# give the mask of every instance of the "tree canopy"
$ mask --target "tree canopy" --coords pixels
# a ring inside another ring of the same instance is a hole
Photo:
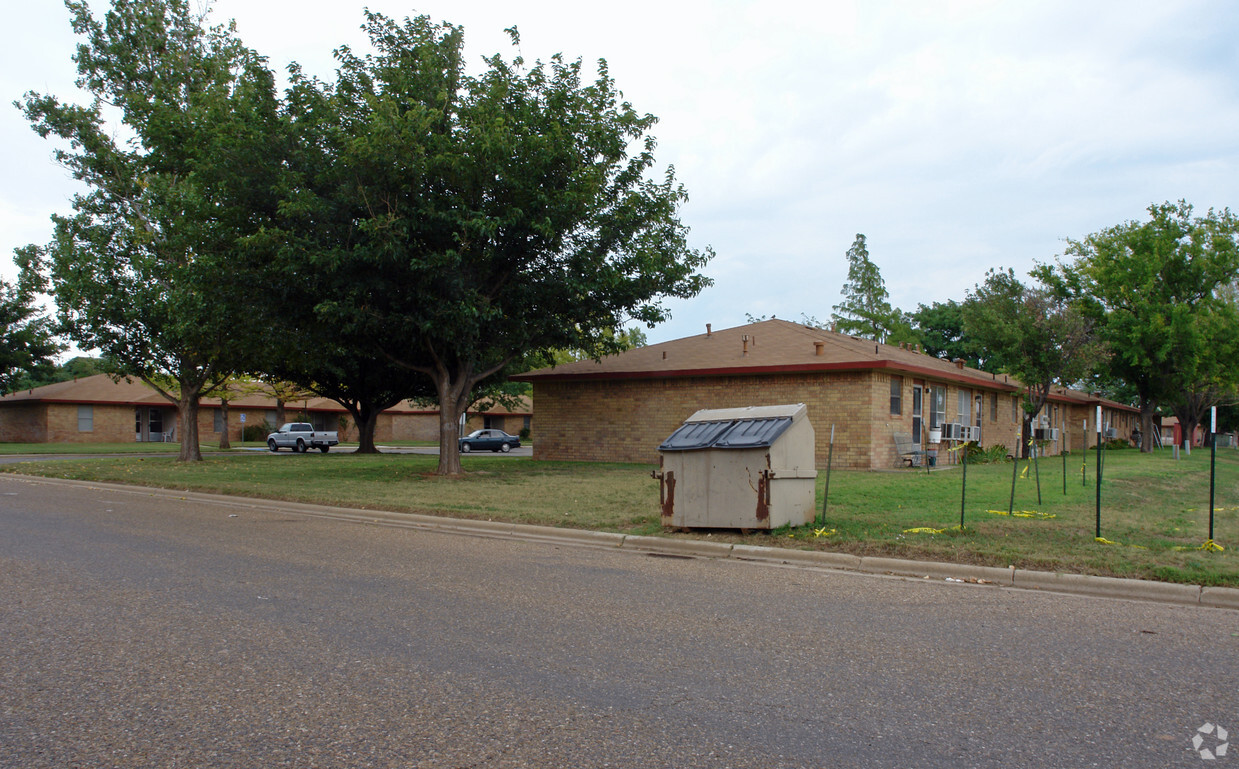
[[[1110,350],[1109,369],[1113,376],[1128,383],[1136,391],[1141,408],[1143,433],[1150,434],[1154,409],[1160,404],[1176,406],[1185,429],[1193,429],[1208,406],[1217,402],[1218,394],[1234,387],[1238,375],[1230,364],[1239,332],[1234,303],[1227,301],[1226,290],[1239,277],[1239,221],[1227,210],[1194,217],[1191,205],[1181,201],[1150,206],[1148,221],[1123,223],[1068,243],[1066,262],[1040,268],[1039,274],[1062,295],[1071,299],[1098,324],[1098,334]]]
[[[903,326],[901,313],[890,306],[888,293],[878,267],[869,258],[865,235],[858,233],[846,256],[849,265],[847,280],[842,289],[843,301],[833,307],[832,320],[839,332],[883,342]]]
[[[978,344],[985,358],[995,357],[1002,361],[1003,371],[1019,379],[1027,387],[1026,396],[1023,445],[1027,446],[1031,419],[1040,412],[1048,400],[1053,384],[1071,386],[1102,363],[1102,347],[1095,339],[1092,321],[1065,299],[1040,286],[1025,285],[1009,270],[989,270],[984,281],[971,292],[961,308],[965,334]]]
[[[47,266],[62,325],[81,348],[101,350],[120,374],[140,377],[177,406],[180,418],[182,460],[201,459],[197,430],[197,402],[243,363],[247,327],[238,318],[252,301],[237,278],[235,260],[244,238],[262,228],[274,211],[273,176],[278,172],[280,143],[274,136],[277,113],[273,79],[262,58],[239,43],[230,27],[205,27],[186,0],[116,0],[102,21],[93,16],[84,0],[68,0],[73,28],[81,39],[75,57],[79,86],[94,98],[89,105],[67,104],[52,96],[28,93],[20,105],[36,131],[44,137],[56,136],[69,142],[54,155],[88,190],[73,199],[74,214],[54,217],[55,240],[31,256]]]
[[[595,81],[585,84],[582,63],[555,56],[547,63],[490,56],[481,75],[468,74],[462,62],[462,29],[419,17],[398,22],[368,11],[365,25],[375,52],[362,57],[342,47],[335,84],[299,79],[299,122],[331,161],[330,178],[294,189],[287,202],[291,212],[343,206],[352,220],[335,232],[336,248],[317,248],[303,263],[309,269],[336,269],[335,293],[318,311],[342,323],[367,323],[375,332],[379,354],[433,382],[441,412],[440,473],[458,474],[457,423],[479,384],[530,353],[561,348],[603,353],[616,347],[616,331],[628,320],[651,325],[668,317],[662,297],[693,297],[710,281],[699,273],[712,253],[691,248],[677,214],[687,195],[668,168],[660,182],[647,177],[654,167],[653,116],[640,114],[621,99],[602,60]]]
[[[18,280],[15,284],[0,280],[0,394],[8,393],[28,383],[53,378],[56,368],[54,359],[65,347],[58,339],[53,321],[38,304],[40,291],[44,288],[42,277],[32,266],[32,260],[37,259],[37,252],[24,248],[17,253],[17,260],[21,268]]]

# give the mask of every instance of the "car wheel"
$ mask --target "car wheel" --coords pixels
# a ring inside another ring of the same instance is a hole
[[[323,445],[319,447],[319,449],[323,454],[327,454],[329,451],[330,447],[326,445]]]
[[[296,445],[296,451],[299,453],[306,453],[306,445],[302,439],[298,439]]]
[[[274,439],[269,439],[267,443],[268,443],[268,447],[271,452],[278,452],[278,445]]]
[[[472,449],[471,448],[471,444],[467,443],[463,443],[461,446],[461,453],[470,453]]]
[[[509,443],[503,443],[500,450],[504,453],[509,453],[512,447]]]

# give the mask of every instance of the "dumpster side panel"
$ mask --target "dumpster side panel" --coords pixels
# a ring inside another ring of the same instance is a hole
[[[719,450],[709,452],[711,468],[709,496],[710,520],[702,526],[740,528],[767,528],[769,524],[757,518],[758,488],[766,454],[764,450]]]

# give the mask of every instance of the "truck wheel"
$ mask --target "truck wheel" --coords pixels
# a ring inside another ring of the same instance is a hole
[[[268,447],[271,452],[278,452],[278,445],[274,439],[269,439],[267,443],[268,443]]]
[[[306,445],[302,439],[298,439],[296,445],[296,451],[299,453],[305,453],[307,449]]]
[[[503,443],[500,450],[504,453],[509,453],[512,447],[509,443]]]
[[[318,448],[322,452],[320,453],[326,454],[329,452],[329,448],[331,448],[327,445],[323,445]]]

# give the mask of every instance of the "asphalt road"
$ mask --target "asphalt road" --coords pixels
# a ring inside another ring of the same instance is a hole
[[[161,492],[92,489],[0,475],[0,767],[937,767],[1118,767],[1223,766],[1239,754],[1203,763],[1191,739],[1205,723],[1239,731],[1239,612],[778,567],[737,561],[659,557],[628,552],[450,535],[305,517],[295,513],[181,499]],[[1215,728],[1202,747],[1217,747]]]

